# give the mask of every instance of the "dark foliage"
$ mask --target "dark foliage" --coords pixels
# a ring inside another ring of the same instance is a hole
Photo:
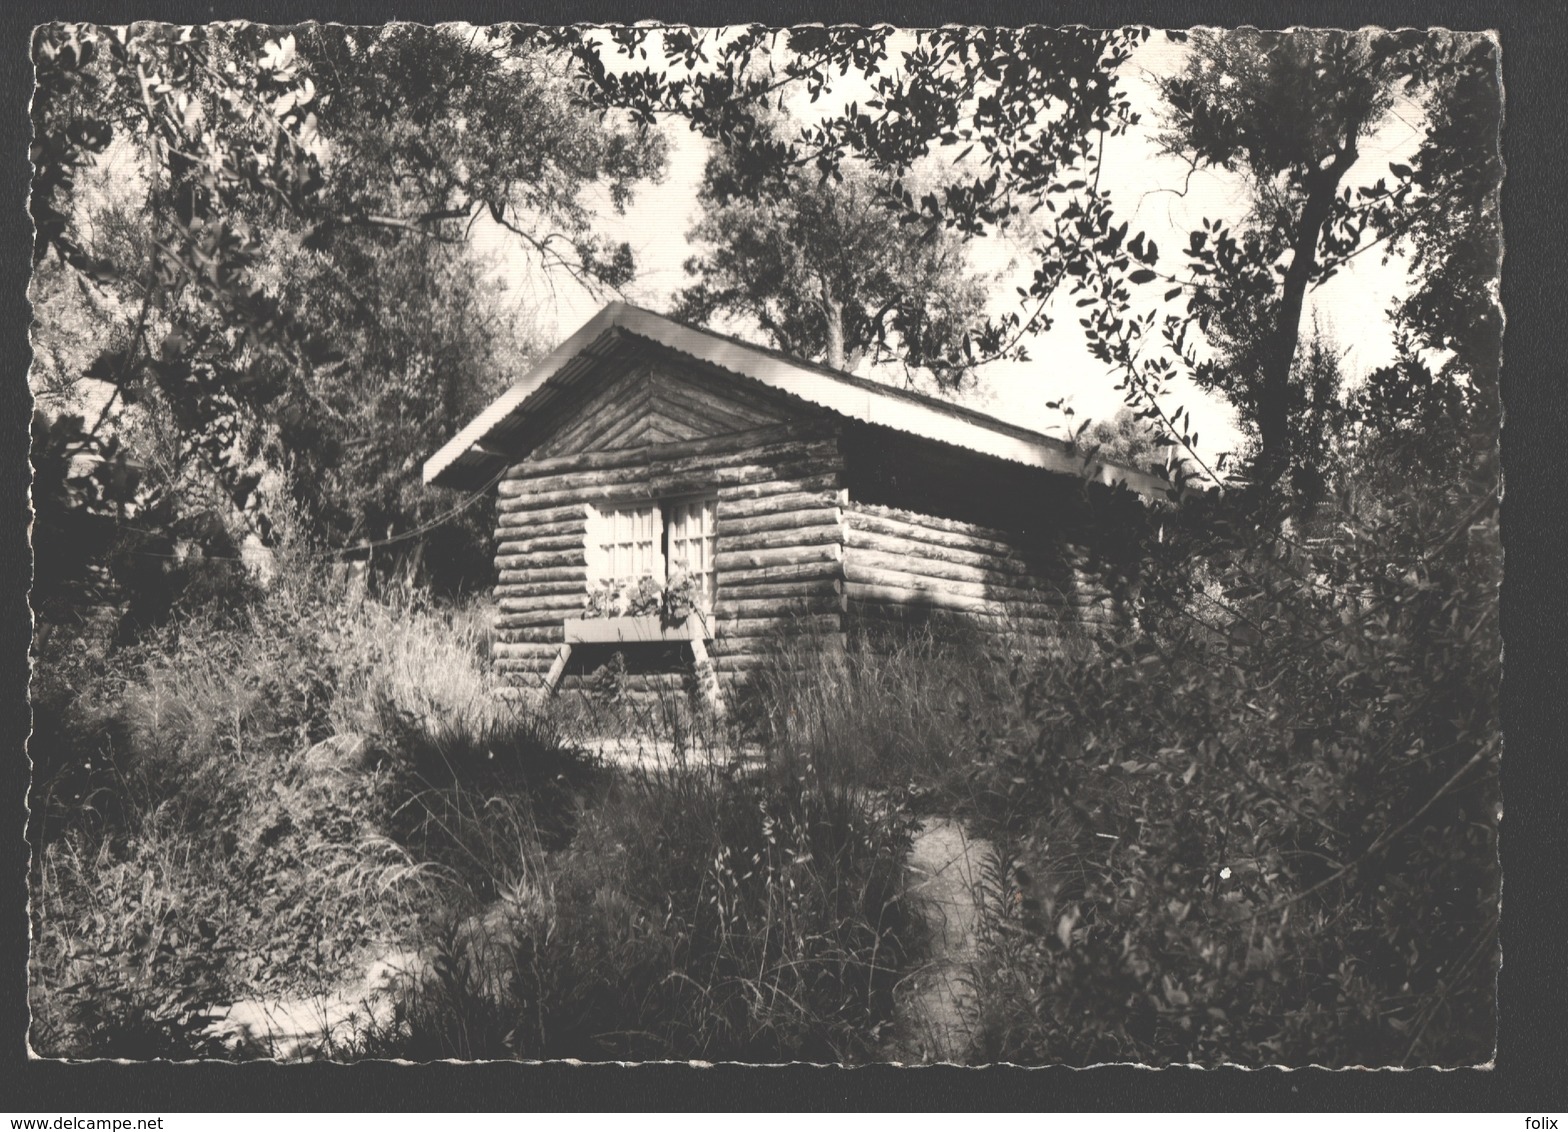
[[[1201,550],[1201,568],[1145,566],[1146,630],[1076,665],[1040,667],[1024,686],[1029,710],[988,733],[986,816],[1010,847],[989,878],[990,931],[980,987],[986,1013],[976,1055],[1031,1062],[1474,1064],[1492,1055],[1499,890],[1497,531],[1495,499],[1415,484],[1338,518],[1338,531],[1307,548],[1232,528],[1212,511],[1168,545],[1179,558]]]
[[[901,892],[910,827],[901,813],[880,811],[869,795],[824,776],[812,763],[788,760],[750,777],[725,776],[712,767],[678,765],[620,782],[601,804],[583,813],[572,844],[530,870],[517,898],[494,918],[478,941],[440,946],[433,971],[402,1000],[397,1018],[362,1049],[372,1056],[665,1059],[856,1062],[875,1056],[901,967],[918,941],[917,921]]]

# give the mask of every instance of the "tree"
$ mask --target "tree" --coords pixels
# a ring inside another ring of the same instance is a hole
[[[1195,234],[1189,248],[1194,276],[1224,281],[1225,287],[1198,290],[1195,308],[1218,329],[1224,364],[1202,368],[1204,383],[1227,392],[1257,431],[1257,454],[1252,471],[1257,480],[1270,484],[1287,472],[1298,430],[1292,428],[1292,375],[1306,293],[1353,247],[1360,230],[1336,233],[1336,208],[1343,179],[1359,158],[1359,142],[1376,128],[1394,101],[1396,39],[1332,31],[1265,32],[1250,30],[1222,33],[1196,31],[1185,69],[1159,84],[1167,108],[1163,147],[1193,163],[1241,172],[1253,194],[1253,210],[1238,241],[1242,253],[1228,260],[1209,254],[1204,234]]]
[[[1091,352],[1111,368],[1131,405],[1178,443],[1194,443],[1181,410],[1168,405],[1173,378],[1183,371],[1230,395],[1258,435],[1249,476],[1263,496],[1290,469],[1294,444],[1291,387],[1306,292],[1379,241],[1395,245],[1422,215],[1443,216],[1438,179],[1457,190],[1460,158],[1443,155],[1450,142],[1495,155],[1496,119],[1485,106],[1447,126],[1441,112],[1428,121],[1417,162],[1357,188],[1345,184],[1364,139],[1398,98],[1416,108],[1433,106],[1467,69],[1496,92],[1486,49],[1472,59],[1478,36],[1451,33],[1227,32],[1194,34],[1187,67],[1161,84],[1167,106],[1166,145],[1193,163],[1239,171],[1254,191],[1253,213],[1238,222],[1210,220],[1188,240],[1185,275],[1164,270],[1155,241],[1129,229],[1097,175],[1102,143],[1137,121],[1117,74],[1148,30],[962,28],[907,34],[894,63],[893,33],[882,28],[723,33],[618,28],[576,46],[590,98],[643,116],[678,115],[710,139],[740,142],[747,157],[736,183],[753,189],[788,169],[829,173],[856,158],[889,179],[906,215],[975,235],[997,225],[1038,227],[1034,274],[1019,310],[986,323],[968,342],[979,356],[1019,355],[1023,335],[1048,328],[1062,296],[1076,303]],[[816,100],[849,75],[873,91],[786,138],[753,145],[780,89],[797,83]],[[956,152],[983,172],[917,197],[902,181],[917,162],[940,152]],[[1163,277],[1172,285],[1165,300],[1189,299],[1181,313],[1136,310],[1141,288]],[[1218,325],[1223,365],[1205,365],[1191,334]],[[1482,156],[1483,172],[1469,185],[1496,184],[1493,157]],[[637,66],[655,49],[663,49],[663,69]]]
[[[80,460],[104,460],[121,406],[165,414],[184,449],[180,459],[200,466],[258,533],[270,538],[266,472],[294,470],[297,497],[324,542],[367,536],[362,509],[377,537],[417,526],[433,497],[411,502],[386,453],[405,463],[495,381],[507,339],[495,335],[483,271],[462,249],[469,226],[482,214],[516,234],[547,274],[560,273],[591,286],[618,286],[633,270],[629,248],[601,247],[588,195],[602,186],[615,207],[624,206],[635,183],[662,169],[663,139],[573,106],[564,64],[487,33],[397,25],[368,29],[306,28],[284,36],[255,25],[193,28],[50,25],[37,32],[33,210],[38,261],[49,255],[122,312],[126,327],[86,370],[111,388],[110,411],[63,444]],[[77,188],[110,150],[138,173],[120,203],[133,219],[118,242],[96,237],[103,210]],[[373,454],[334,465],[332,451]]]
[[[1132,468],[1146,470],[1156,466],[1163,466],[1168,455],[1168,446],[1162,443],[1159,433],[1152,428],[1131,409],[1124,406],[1108,419],[1093,421],[1077,440],[1078,444],[1088,450],[1095,458]]]
[[[451,493],[422,484],[421,462],[505,387],[540,347],[533,333],[533,314],[492,275],[493,266],[463,244],[418,238],[373,238],[353,230],[339,232],[317,249],[282,240],[274,252],[281,296],[292,311],[330,334],[343,362],[316,374],[310,383],[289,380],[263,425],[262,463],[282,471],[282,486],[313,537],[331,547],[345,547],[399,540],[373,557],[385,563],[418,561],[428,581],[442,590],[488,583],[493,569],[488,548],[491,527],[484,507],[469,508],[442,524],[439,539],[408,536],[453,510]]]
[[[1228,394],[1257,433],[1251,477],[1266,486],[1289,474],[1321,477],[1325,402],[1300,386],[1297,377],[1323,368],[1299,358],[1304,297],[1352,258],[1381,241],[1410,246],[1417,289],[1401,306],[1400,320],[1425,317],[1430,346],[1444,348],[1462,324],[1480,327],[1480,350],[1496,363],[1496,304],[1488,289],[1496,274],[1497,133],[1500,122],[1493,45],[1483,37],[1437,33],[1257,32],[1195,32],[1187,67],[1160,85],[1167,106],[1164,146],[1196,166],[1239,171],[1252,194],[1252,213],[1234,227],[1211,221],[1189,238],[1189,308],[1218,350],[1218,362],[1193,367],[1200,383]],[[1381,123],[1398,99],[1428,120],[1412,165],[1391,164],[1388,176],[1353,189],[1343,183],[1360,157],[1359,143]],[[1418,376],[1409,359],[1373,378],[1385,391]],[[1340,419],[1370,417],[1354,407]],[[1470,254],[1449,255],[1463,245]]]
[[[1499,414],[1498,381],[1501,352],[1502,314],[1497,294],[1502,238],[1498,199],[1502,176],[1500,141],[1502,100],[1497,43],[1489,37],[1442,36],[1428,81],[1425,138],[1409,165],[1393,171],[1416,190],[1401,216],[1378,215],[1379,234],[1408,253],[1415,286],[1392,312],[1401,333],[1398,362],[1369,376],[1359,406],[1369,431],[1377,436],[1436,443],[1403,443],[1407,458],[1418,448],[1426,458],[1448,456],[1462,462],[1429,469],[1436,475],[1472,475],[1483,492],[1495,491]],[[1469,444],[1442,443],[1468,434]]]
[[[735,162],[725,196],[768,194],[795,175],[838,176],[853,159],[869,168],[905,221],[975,237],[1048,208],[1054,220],[1040,240],[1041,265],[1026,296],[1034,309],[989,320],[961,339],[965,358],[1022,357],[1021,336],[1050,326],[1046,304],[1069,269],[1084,274],[1085,248],[1057,208],[1057,194],[1082,190],[1103,137],[1121,134],[1137,119],[1115,73],[1150,33],[1140,28],[1105,30],[1032,26],[1020,29],[972,27],[909,32],[860,27],[718,30],[614,28],[571,40],[588,100],[596,106],[627,108],[640,122],[674,116],[720,146]],[[781,136],[773,127],[782,90],[804,90],[814,105],[846,76],[873,94],[800,124],[794,136]],[[955,151],[963,176],[917,192],[910,173],[930,157]],[[658,67],[645,65],[651,52],[663,57]]]
[[[737,168],[744,160],[723,149],[709,160],[699,195],[705,211],[688,237],[708,247],[684,265],[700,281],[678,295],[675,316],[704,324],[722,312],[754,318],[778,348],[797,356],[819,359],[835,369],[854,369],[869,352],[877,363],[898,357],[907,371],[928,369],[941,384],[957,385],[966,368],[963,339],[980,319],[986,297],[982,281],[967,271],[963,242],[945,229],[909,221],[890,200],[892,183],[848,162],[828,178],[790,169],[760,194],[736,192]]]

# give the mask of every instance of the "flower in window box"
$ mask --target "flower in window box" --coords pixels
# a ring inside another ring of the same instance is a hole
[[[663,589],[653,577],[644,576],[628,587],[625,593],[626,614],[632,616],[649,616],[657,614],[661,608],[663,596]]]
[[[658,613],[664,626],[676,626],[698,608],[700,593],[700,581],[682,566],[674,569],[662,593]]]
[[[605,618],[616,616],[620,598],[619,587],[616,582],[610,579],[603,579],[588,591],[584,604],[583,613],[584,618]]]

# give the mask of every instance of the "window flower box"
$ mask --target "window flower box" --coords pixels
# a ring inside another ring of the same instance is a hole
[[[659,615],[570,618],[564,622],[566,644],[634,643],[647,642],[685,642],[711,638],[712,630],[709,618],[701,612],[693,612],[678,622],[667,625]]]

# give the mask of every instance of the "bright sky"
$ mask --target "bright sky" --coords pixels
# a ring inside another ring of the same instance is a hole
[[[1159,127],[1155,77],[1179,68],[1185,49],[1157,33],[1131,58],[1121,77],[1144,121],[1125,136],[1106,141],[1101,186],[1110,188],[1119,213],[1166,250],[1165,265],[1203,218],[1238,218],[1245,209],[1245,190],[1238,177],[1220,172],[1189,172],[1179,159],[1159,156],[1152,139]],[[1026,341],[1029,363],[993,363],[980,369],[978,385],[960,400],[1025,427],[1060,433],[1065,419],[1045,403],[1064,399],[1082,419],[1111,417],[1123,403],[1106,368],[1089,355],[1070,302],[1062,300],[1052,310],[1056,325],[1049,333]],[[665,127],[671,144],[669,173],[661,184],[642,187],[625,217],[605,209],[604,237],[631,242],[640,274],[624,294],[628,300],[658,311],[667,310],[676,291],[692,282],[681,265],[695,251],[685,240],[698,215],[697,192],[708,144],[681,126]],[[1310,328],[1313,315],[1345,353],[1341,364],[1351,380],[1393,359],[1392,331],[1385,313],[1409,284],[1401,261],[1384,264],[1380,250],[1356,257],[1340,274],[1310,294],[1303,325]],[[494,250],[515,293],[536,300],[541,332],[550,343],[563,340],[598,310],[603,302],[568,283],[543,287],[510,237],[490,224],[475,229],[474,238]],[[1375,135],[1362,142],[1360,159],[1345,178],[1348,185],[1367,184],[1386,174],[1389,161],[1407,157],[1419,136],[1417,111],[1398,105]],[[1017,301],[1016,289],[1031,276],[1027,243],[1002,234],[971,245],[975,268],[999,275],[991,313],[1001,314]],[[1234,446],[1237,438],[1228,404],[1188,387],[1177,394],[1200,437],[1199,450],[1207,459]],[[1160,306],[1165,284],[1148,284],[1143,311]],[[720,328],[748,337],[743,325]]]

